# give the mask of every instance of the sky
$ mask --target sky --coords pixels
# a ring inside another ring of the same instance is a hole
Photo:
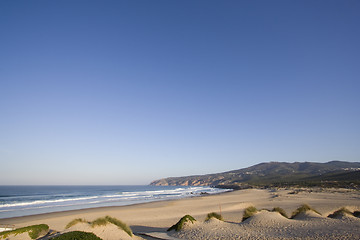
[[[301,1],[274,0],[240,1],[92,1],[88,0],[20,1],[3,0],[0,4],[0,185],[37,184],[97,184],[104,185],[147,184],[159,178],[221,172],[247,167],[263,162],[275,161],[286,162],[305,161],[324,162],[335,160],[360,162],[360,1],[305,0]]]

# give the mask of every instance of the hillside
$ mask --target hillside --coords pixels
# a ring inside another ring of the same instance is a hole
[[[276,162],[262,163],[246,168],[220,173],[203,175],[180,177],[171,177],[153,181],[150,185],[161,185],[198,186],[202,185],[223,186],[247,187],[252,186],[284,186],[303,185],[310,186],[315,185],[327,187],[327,186],[342,187],[353,186],[357,187],[360,183],[360,162],[331,161],[326,163],[306,162],[296,162],[292,163],[282,162]]]

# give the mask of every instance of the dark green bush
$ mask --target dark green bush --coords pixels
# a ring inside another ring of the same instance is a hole
[[[257,213],[257,209],[253,206],[251,206],[247,207],[244,211],[244,212],[243,216],[242,221],[244,221],[252,216],[256,213]]]
[[[53,238],[50,240],[103,240],[95,235],[96,234],[86,232],[78,231],[73,231],[71,232],[65,233],[59,236]]]
[[[193,222],[196,221],[193,217],[189,215],[186,215],[180,219],[177,223],[170,227],[167,231],[175,230],[176,231],[180,231],[183,227],[183,225],[187,222],[195,223]]]
[[[210,220],[211,218],[215,218],[219,220],[224,221],[223,217],[221,217],[223,216],[219,214],[214,212],[210,212],[212,213],[207,214],[207,216],[205,220],[206,221]]]
[[[29,236],[31,239],[35,239],[39,237],[43,232],[44,236],[46,232],[47,233],[49,229],[49,226],[45,224],[40,224],[38,225],[34,225],[16,229],[15,230],[5,231],[0,233],[0,239],[5,238],[6,238],[11,235],[17,235],[23,233],[28,232]]]
[[[360,211],[354,211],[353,215],[356,217],[360,218]]]

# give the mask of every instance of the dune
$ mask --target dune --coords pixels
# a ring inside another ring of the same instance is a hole
[[[22,234],[14,235],[10,235],[10,236],[5,239],[7,240],[32,240],[29,235],[28,233],[20,233]]]
[[[305,211],[307,212],[302,212],[295,216],[294,219],[299,220],[312,220],[321,219],[325,218],[325,217],[313,211]]]
[[[277,225],[282,224],[289,223],[290,220],[281,215],[280,213],[276,212],[271,212],[264,210],[262,210],[243,222],[243,224],[258,226],[270,226],[275,224]]]
[[[138,240],[143,239],[143,238],[136,236],[131,237],[125,232],[117,227],[116,225],[110,224],[105,225],[101,226],[96,226],[92,227],[92,226],[86,223],[78,223],[65,231],[63,232],[80,231],[89,232],[93,233],[97,236],[104,240],[120,240],[118,239],[125,240]]]

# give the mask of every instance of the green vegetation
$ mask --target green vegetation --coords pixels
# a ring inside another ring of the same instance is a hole
[[[48,232],[49,228],[49,226],[45,224],[41,224],[39,225],[34,225],[16,229],[15,230],[5,231],[0,233],[0,239],[5,238],[6,238],[11,235],[16,235],[21,234],[26,232],[28,233],[30,238],[32,239],[36,239],[37,238],[41,235],[44,234],[44,235]]]
[[[92,227],[101,226],[105,226],[109,223],[108,222],[106,218],[97,218],[97,219],[91,222],[90,224]]]
[[[243,216],[242,221],[244,221],[252,216],[256,213],[257,213],[257,209],[253,206],[251,206],[247,207],[244,211],[244,212]]]
[[[73,220],[66,225],[66,228],[71,228],[69,227],[73,226],[78,223],[87,223],[93,227],[100,226],[104,226],[108,224],[109,223],[113,224],[117,226],[124,231],[130,236],[133,236],[132,229],[123,222],[115,218],[109,216],[105,216],[107,217],[99,218],[91,222],[89,222],[84,219],[79,218]]]
[[[188,222],[194,223],[194,221],[196,221],[193,217],[189,215],[186,215],[180,219],[176,224],[170,227],[167,231],[175,230],[176,231],[180,231],[183,227],[184,224]]]
[[[153,185],[178,185],[187,184],[191,185],[200,183],[204,185],[210,185],[222,188],[228,188],[236,190],[250,188],[295,187],[312,187],[335,188],[341,188],[360,189],[360,171],[344,170],[345,169],[355,169],[360,168],[360,162],[355,163],[335,161],[325,163],[313,163],[309,162],[295,163],[274,162],[258,164],[250,167],[232,171],[220,173],[203,175],[180,177],[175,177],[158,180],[151,183]]]
[[[353,215],[353,213],[349,210],[344,207],[342,208],[341,208],[333,213],[329,215],[328,216],[328,217],[333,218],[341,217],[342,216],[346,214]]]
[[[84,219],[80,218],[76,218],[78,219],[75,219],[68,223],[65,228],[67,229],[77,224],[78,223],[89,223]]]
[[[283,216],[287,218],[288,218],[287,214],[286,214],[285,210],[279,207],[276,207],[272,209],[272,212],[277,212],[281,214]]]
[[[105,219],[109,222],[117,226],[121,229],[125,231],[129,236],[133,236],[133,233],[130,227],[126,224],[123,222],[115,218],[109,217],[111,216],[106,216]]]
[[[293,212],[291,217],[292,219],[299,215],[300,213],[304,213],[308,211],[312,211],[319,214],[320,215],[321,215],[318,211],[306,204],[304,204],[301,206]]]
[[[71,232],[65,233],[59,236],[53,238],[50,240],[103,240],[95,235],[96,234],[86,232],[78,231],[73,231]]]
[[[223,216],[219,214],[214,212],[210,212],[212,213],[207,214],[207,216],[205,220],[206,221],[210,220],[211,218],[215,218],[219,220],[224,221],[223,217],[221,217]]]

